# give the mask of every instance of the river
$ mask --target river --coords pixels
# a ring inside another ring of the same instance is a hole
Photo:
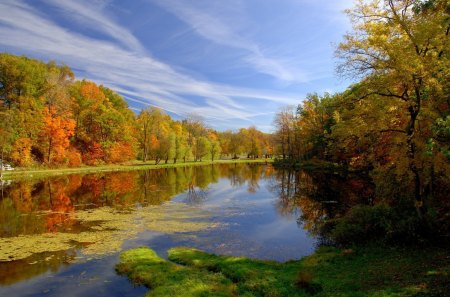
[[[0,205],[0,296],[143,296],[146,288],[133,286],[127,279],[116,274],[114,268],[121,251],[138,246],[149,246],[164,257],[169,247],[180,246],[194,247],[213,253],[282,261],[297,259],[313,253],[319,242],[316,227],[330,212],[337,211],[343,204],[339,202],[341,182],[326,175],[314,175],[304,172],[295,172],[274,169],[271,165],[253,164],[217,164],[215,165],[66,176],[13,181],[2,185]],[[351,187],[355,197],[370,196],[365,186],[352,183]],[[345,196],[347,201],[351,201],[352,197],[347,190]]]

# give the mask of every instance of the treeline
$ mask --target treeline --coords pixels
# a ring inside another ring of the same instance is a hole
[[[126,101],[120,95],[105,87],[86,80],[78,81],[69,67],[64,65],[58,65],[54,62],[46,63],[33,59],[2,53],[0,57],[0,139],[1,159],[16,166],[26,167],[39,165],[50,166],[73,166],[118,163],[138,158],[144,161],[153,160],[157,163],[167,161],[214,159],[225,156],[238,158],[241,154],[254,158],[272,154],[271,136],[261,132],[252,127],[234,132],[229,131],[220,133],[206,126],[199,116],[188,116],[185,120],[175,121],[161,109],[152,107],[142,110],[138,116],[128,108]]]
[[[326,163],[355,171],[366,172],[371,176],[376,186],[375,200],[366,202],[388,205],[393,208],[368,208],[366,216],[350,212],[344,220],[348,224],[337,229],[350,233],[364,225],[368,231],[370,225],[379,227],[385,223],[400,220],[405,224],[404,229],[413,234],[420,233],[418,229],[439,231],[448,235],[450,203],[448,194],[450,186],[450,80],[449,54],[450,8],[449,2],[444,0],[412,1],[403,0],[398,1],[375,1],[367,4],[361,3],[347,12],[353,24],[353,31],[344,36],[344,40],[338,47],[336,53],[341,62],[338,69],[342,74],[360,78],[359,82],[348,88],[345,92],[334,94],[309,94],[304,102],[295,107],[287,107],[278,113],[275,120],[278,148],[284,164]],[[380,215],[379,209],[390,210],[402,210],[390,219],[386,213]]]

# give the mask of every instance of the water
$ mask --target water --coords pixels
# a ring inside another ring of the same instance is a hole
[[[37,180],[16,181],[4,186],[0,203],[0,296],[142,296],[147,290],[142,287],[134,287],[126,278],[116,275],[114,268],[121,251],[140,246],[149,246],[164,258],[169,247],[180,246],[194,247],[209,252],[227,255],[240,255],[255,258],[282,261],[300,258],[313,252],[319,240],[314,236],[316,223],[341,205],[321,202],[331,200],[339,200],[339,195],[329,189],[330,181],[323,181],[303,172],[275,171],[271,165],[234,164],[81,175],[75,175]],[[317,186],[322,182],[329,186]]]

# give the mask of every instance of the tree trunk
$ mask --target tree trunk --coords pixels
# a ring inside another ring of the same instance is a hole
[[[413,174],[414,186],[414,193],[415,205],[418,215],[420,219],[424,219],[424,217],[426,210],[423,199],[423,196],[421,192],[421,180],[419,170],[417,167],[415,159],[416,151],[416,144],[414,143],[415,125],[420,109],[420,98],[416,98],[416,104],[409,106],[408,110],[410,115],[410,120],[406,129],[407,135],[407,141],[408,151],[407,153],[409,161],[409,168]],[[420,95],[418,90],[416,90],[416,96]]]
[[[48,152],[47,160],[48,164],[50,164],[51,152],[52,140],[50,137],[49,141],[49,145]]]

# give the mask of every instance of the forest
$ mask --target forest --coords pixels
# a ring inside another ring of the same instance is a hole
[[[208,159],[213,160],[223,156],[238,158],[239,154],[251,158],[273,155],[271,135],[261,132],[254,127],[244,128],[234,131],[218,132],[208,127],[201,116],[191,113],[181,120],[174,120],[161,109],[153,106],[143,109],[136,115],[128,106],[124,98],[112,90],[87,80],[76,80],[72,71],[67,65],[58,65],[54,62],[45,63],[31,58],[2,53],[0,59],[0,139],[1,159],[19,167],[55,167],[110,164],[139,159],[143,161],[154,160],[157,165],[160,161],[171,162]]]
[[[335,237],[345,240],[356,239],[361,235],[377,237],[396,233],[415,241],[421,236],[433,234],[449,234],[450,142],[450,117],[449,50],[448,37],[450,29],[450,7],[447,1],[386,1],[386,5],[360,4],[347,12],[353,24],[353,31],[347,34],[337,48],[336,55],[340,62],[338,70],[341,75],[359,79],[344,92],[333,94],[309,94],[301,104],[285,108],[278,112],[275,120],[277,149],[281,156],[280,165],[297,166],[310,162],[352,171],[370,177],[376,190],[362,205],[349,211],[347,215],[333,223]]]

